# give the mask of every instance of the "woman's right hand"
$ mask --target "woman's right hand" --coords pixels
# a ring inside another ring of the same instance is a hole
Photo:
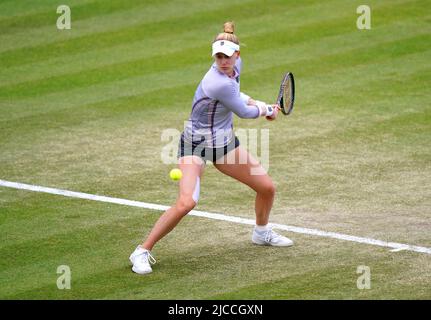
[[[272,105],[274,109],[274,111],[272,115],[270,116],[266,116],[266,118],[268,121],[272,121],[276,119],[277,116],[280,109],[279,105],[275,104],[273,105]]]

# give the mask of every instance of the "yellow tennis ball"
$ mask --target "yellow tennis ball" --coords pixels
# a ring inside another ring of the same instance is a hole
[[[182,177],[182,171],[179,169],[172,169],[170,172],[170,178],[175,181],[180,180]]]

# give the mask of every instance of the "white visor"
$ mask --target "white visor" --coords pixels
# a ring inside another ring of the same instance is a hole
[[[228,56],[232,56],[235,51],[239,51],[241,47],[237,44],[233,42],[225,40],[218,40],[212,44],[212,56],[220,52]]]

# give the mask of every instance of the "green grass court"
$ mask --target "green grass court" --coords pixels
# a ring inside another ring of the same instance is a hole
[[[0,179],[170,206],[176,200],[177,186],[167,175],[174,166],[161,163],[162,133],[167,127],[181,131],[190,111],[194,91],[211,63],[210,44],[226,20],[235,20],[243,64],[241,90],[259,100],[274,102],[283,72],[293,71],[296,82],[296,105],[293,115],[273,121],[235,119],[235,129],[270,129],[269,172],[278,188],[270,222],[431,248],[431,94],[431,2],[403,0],[367,2],[371,9],[371,30],[358,30],[356,8],[364,2],[335,0],[276,1],[236,0],[206,1],[187,0],[177,1],[70,0],[72,30],[56,30],[58,1],[2,0],[0,4]],[[263,248],[251,244],[251,226],[189,216],[152,250],[157,262],[149,276],[140,276],[131,272],[128,257],[163,212],[158,211],[0,187],[0,299],[431,299],[431,254],[406,251],[392,252],[387,248],[296,233],[281,232],[296,242],[292,248]],[[254,192],[218,172],[210,163],[202,180],[200,202],[195,209],[254,219]],[[57,266],[68,265],[71,271],[71,290],[57,289]],[[358,265],[371,268],[371,289],[357,289]]]

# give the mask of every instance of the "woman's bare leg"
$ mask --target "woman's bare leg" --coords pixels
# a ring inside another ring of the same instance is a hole
[[[202,159],[196,156],[186,156],[179,159],[179,167],[183,174],[179,184],[179,195],[174,206],[173,206],[163,213],[154,226],[145,241],[140,246],[151,251],[154,245],[174,228],[180,221],[183,217],[195,207],[197,199],[194,201],[193,196],[197,182],[200,178],[203,172],[204,167],[204,163]]]
[[[240,146],[226,154],[224,161],[214,163],[214,165],[219,171],[247,185],[256,192],[255,206],[256,220],[256,225],[264,225],[268,224],[269,216],[273,203],[275,195],[275,187],[271,179],[259,162],[250,155],[247,150]],[[229,154],[235,152],[235,162],[231,163],[227,159],[233,159],[232,154]],[[240,158],[243,161],[239,161]]]

